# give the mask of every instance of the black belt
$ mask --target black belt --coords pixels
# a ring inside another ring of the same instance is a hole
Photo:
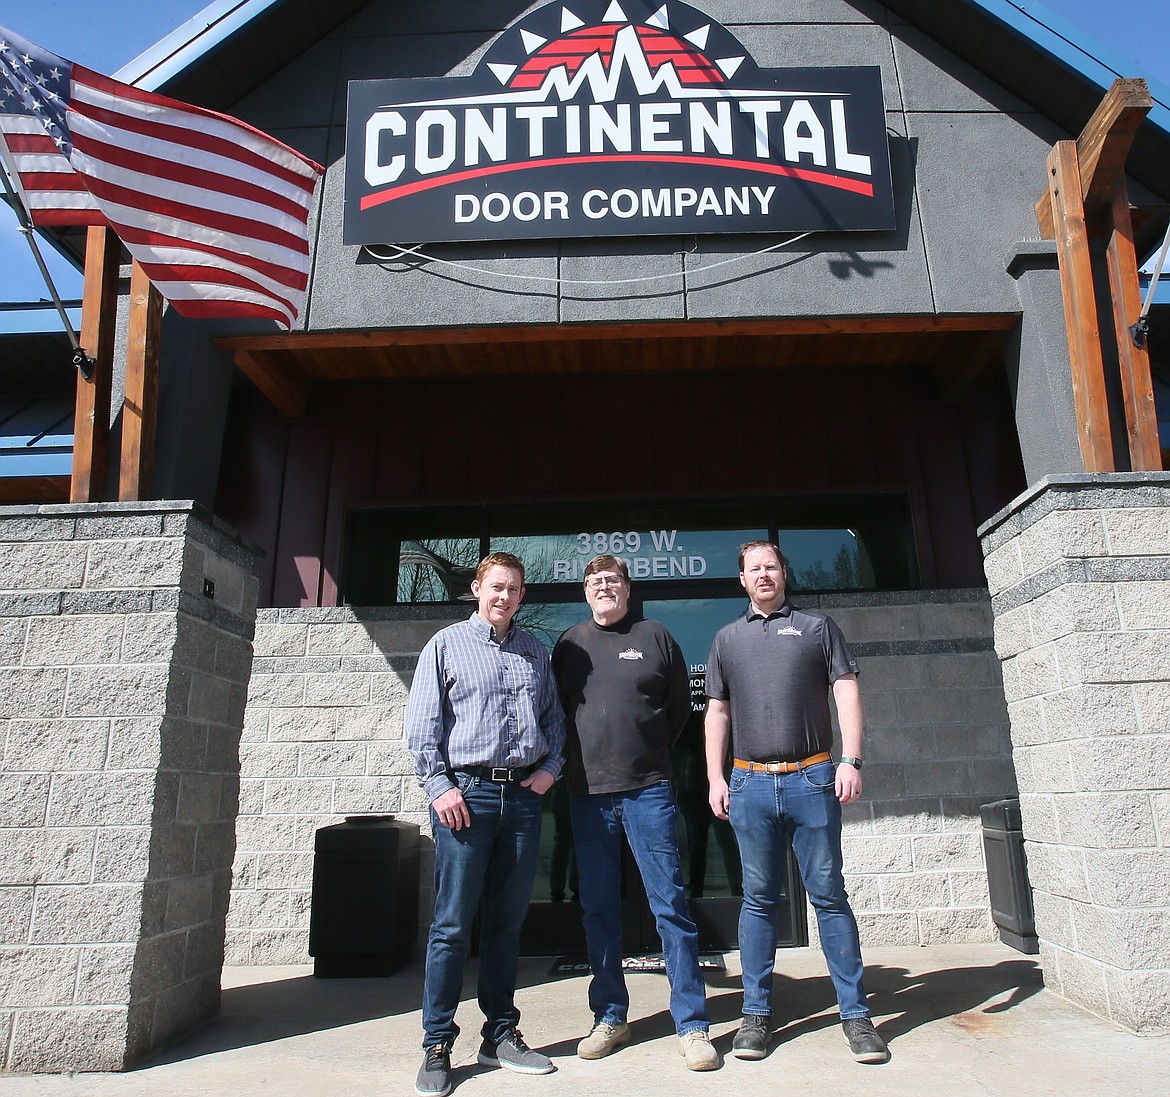
[[[458,768],[456,772],[469,775],[479,779],[499,783],[519,783],[527,779],[535,769],[535,766],[515,767],[462,766]]]

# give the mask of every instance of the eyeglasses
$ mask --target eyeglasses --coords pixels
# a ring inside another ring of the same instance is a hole
[[[623,585],[625,581],[623,577],[619,575],[592,575],[585,581],[585,585],[589,590],[596,591],[608,587],[619,587]]]

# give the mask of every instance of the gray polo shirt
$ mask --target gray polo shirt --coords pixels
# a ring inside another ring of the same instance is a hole
[[[718,631],[707,662],[706,695],[729,704],[733,756],[754,761],[795,761],[831,749],[832,729],[828,694],[832,682],[849,673],[858,673],[858,666],[835,622],[825,614],[801,609],[786,601],[778,610],[764,618],[750,607],[744,615]]]

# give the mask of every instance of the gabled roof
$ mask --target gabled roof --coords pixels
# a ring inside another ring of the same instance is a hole
[[[1135,138],[1126,166],[1128,174],[1170,203],[1170,89],[1141,70],[1138,65],[1123,60],[1034,0],[884,0],[886,6],[1076,138],[1116,77],[1144,77],[1155,104]],[[1145,241],[1147,249],[1160,242],[1162,227],[1151,227],[1152,238]]]
[[[1075,137],[1079,134],[1116,77],[1145,77],[1155,103],[1134,141],[1126,164],[1129,175],[1164,200],[1156,216],[1136,222],[1138,255],[1143,256],[1159,244],[1170,208],[1170,89],[1115,55],[1034,0],[883,0],[886,7]],[[115,74],[121,80],[192,103],[231,113],[232,106],[365,6],[370,0],[217,0]],[[78,257],[83,249],[84,232],[66,229],[58,234],[64,247]]]
[[[194,104],[223,112],[361,9],[369,0],[216,0],[115,74],[117,79]]]
[[[1116,77],[1145,77],[1155,104],[1133,145],[1127,167],[1130,175],[1170,203],[1170,89],[1112,53],[1034,0],[884,0],[884,6],[1076,137]],[[369,0],[217,0],[117,73],[118,79],[215,109],[226,110],[363,7]]]

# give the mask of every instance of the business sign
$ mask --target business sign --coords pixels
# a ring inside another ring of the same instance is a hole
[[[627,235],[891,229],[894,215],[880,70],[875,67],[761,69],[729,31],[688,4],[637,0],[571,0],[547,5],[526,16],[496,40],[470,77],[355,81],[349,85],[344,233],[346,244],[422,241],[465,241]]]

